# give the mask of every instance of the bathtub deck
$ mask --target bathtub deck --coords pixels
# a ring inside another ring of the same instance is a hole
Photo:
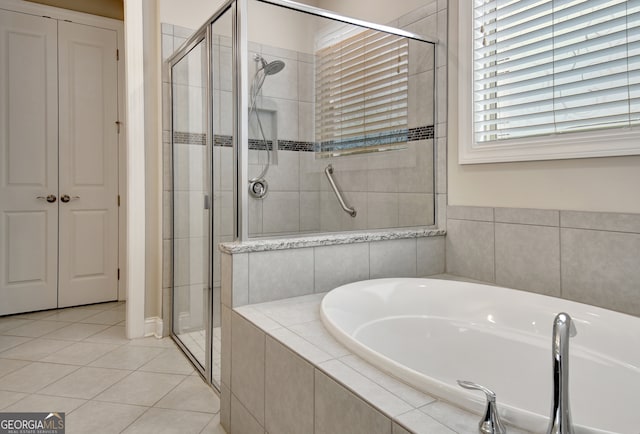
[[[321,322],[319,314],[320,304],[324,294],[314,294],[271,302],[244,306],[233,309],[240,315],[342,385],[409,432],[419,434],[425,433],[460,434],[475,434],[480,416],[466,411],[421,392],[384,373],[352,353],[330,335]],[[509,426],[509,433],[524,434],[529,433]],[[446,278],[450,276],[442,275],[437,278]]]

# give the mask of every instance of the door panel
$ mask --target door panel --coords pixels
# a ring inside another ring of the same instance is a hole
[[[57,202],[49,203],[44,198],[49,194],[57,195],[58,185],[58,119],[57,96],[58,81],[57,60],[57,22],[51,19],[0,10],[0,134],[0,315],[53,308],[57,306],[57,273],[58,215]]]
[[[117,207],[118,179],[117,91],[116,32],[68,22],[59,22],[60,128],[60,196],[68,195],[68,201],[60,200],[60,226],[59,307],[117,300],[118,211]]]

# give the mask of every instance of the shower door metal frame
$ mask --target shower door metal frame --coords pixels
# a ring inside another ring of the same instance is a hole
[[[174,127],[173,104],[174,99],[173,90],[173,67],[182,60],[194,49],[203,42],[205,48],[206,78],[204,82],[206,91],[204,108],[207,120],[205,145],[207,150],[205,155],[211,173],[213,167],[213,155],[212,148],[213,144],[212,99],[212,67],[211,62],[212,38],[210,25],[204,25],[177,49],[172,56],[167,59],[169,84],[169,104],[171,108],[172,191],[172,211],[173,215],[171,229],[172,274],[171,316],[171,336],[174,341],[208,383],[212,385],[218,390],[220,385],[214,383],[212,373],[212,332],[213,298],[212,294],[213,270],[212,260],[213,254],[212,238],[214,229],[212,200],[213,188],[213,177],[212,173],[207,174],[209,182],[207,194],[209,198],[209,218],[207,223],[209,228],[208,245],[208,269],[205,326],[205,362],[204,367],[174,332],[173,326],[175,275],[173,271],[174,261],[174,242],[176,207],[173,198],[175,191],[175,173],[174,168],[175,160],[173,156],[174,141],[173,137]]]

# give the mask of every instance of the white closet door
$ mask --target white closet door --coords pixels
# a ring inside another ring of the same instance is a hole
[[[59,21],[59,76],[60,138],[59,142],[60,198],[59,285],[58,303],[62,307],[107,301],[117,299],[118,212],[117,203],[118,186],[117,81],[117,63],[116,59],[117,37],[114,31],[68,22]]]
[[[57,48],[57,21],[50,19],[0,10],[0,315],[53,308],[57,305],[58,202],[48,202],[45,198],[51,194],[51,200],[57,196],[58,184]]]

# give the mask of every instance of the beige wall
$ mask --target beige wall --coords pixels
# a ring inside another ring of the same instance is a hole
[[[461,165],[457,164],[458,156],[457,112],[463,108],[458,106],[456,68],[458,64],[457,47],[457,24],[458,0],[450,0],[449,27],[449,61],[448,188],[450,205],[532,208],[640,213],[640,156],[618,157],[508,163]]]
[[[72,10],[100,16],[122,20],[124,19],[124,15],[123,0],[48,0],[26,0],[37,3]]]
[[[159,19],[160,23],[168,23],[195,30],[199,28],[219,7],[225,0],[161,0],[158,2],[159,10]]]

